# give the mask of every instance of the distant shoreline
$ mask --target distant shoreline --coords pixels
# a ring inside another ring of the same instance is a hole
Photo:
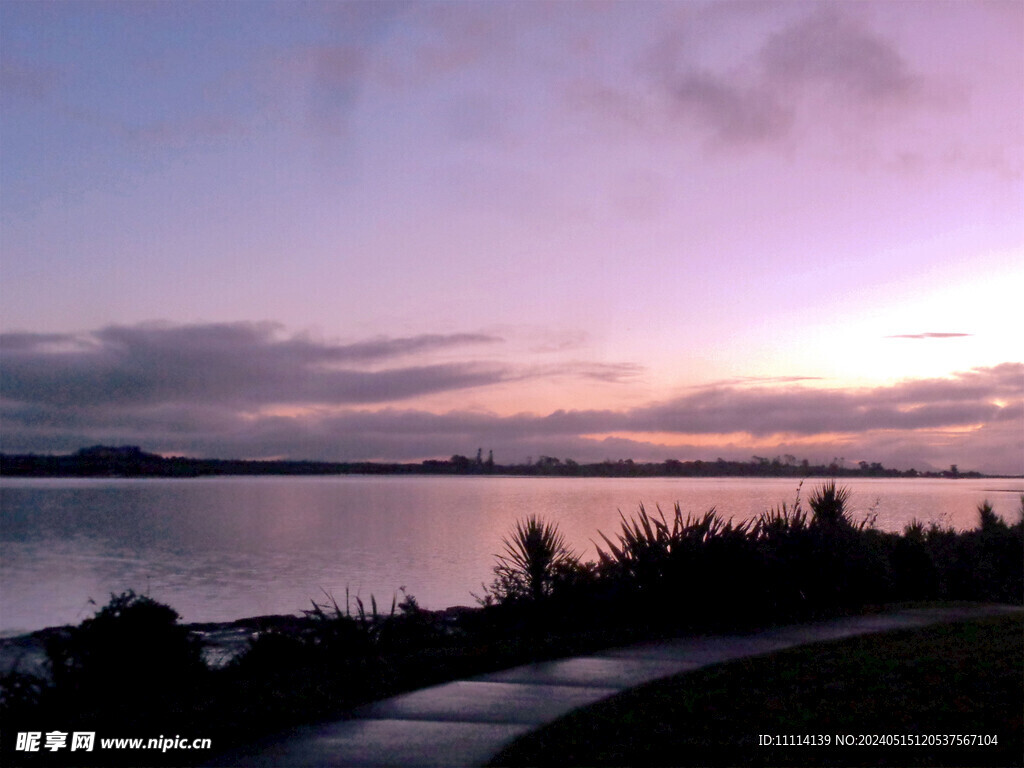
[[[877,463],[860,462],[857,468],[837,465],[812,465],[805,460],[797,464],[793,457],[769,459],[755,456],[752,462],[726,461],[682,461],[671,459],[658,463],[639,463],[629,459],[586,464],[544,456],[529,464],[503,465],[495,463],[491,457],[484,461],[479,452],[475,460],[457,454],[446,460],[429,460],[417,463],[331,462],[280,460],[250,460],[168,457],[146,452],[135,446],[108,447],[94,446],[66,455],[0,454],[0,477],[103,478],[191,478],[211,476],[449,475],[464,476],[554,477],[773,477],[802,479],[815,477],[856,478],[1022,479],[1021,475],[988,475],[973,471],[959,472],[955,465],[945,472],[888,469]]]

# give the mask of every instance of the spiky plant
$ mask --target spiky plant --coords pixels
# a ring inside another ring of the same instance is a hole
[[[753,528],[755,537],[760,540],[772,543],[778,541],[782,541],[799,534],[807,528],[808,522],[807,514],[797,505],[789,507],[785,503],[764,512],[755,520]]]
[[[371,595],[371,610],[367,612],[364,602],[358,595],[354,597],[356,608],[356,615],[351,612],[349,591],[346,587],[346,608],[343,612],[332,594],[323,589],[326,600],[320,603],[311,599],[312,608],[302,611],[308,618],[313,620],[314,629],[309,639],[316,645],[324,647],[332,646],[336,649],[346,648],[350,651],[368,652],[381,643],[382,638],[396,618],[397,595],[394,595],[389,614],[379,613],[375,596]]]
[[[556,523],[545,521],[534,515],[517,522],[509,537],[503,538],[504,552],[496,556],[499,564],[495,567],[496,578],[493,589],[499,600],[527,598],[536,602],[551,593],[554,582],[559,574],[572,568],[578,563],[578,557],[568,546]]]
[[[809,500],[809,504],[813,512],[812,524],[824,527],[852,526],[848,505],[850,497],[850,489],[845,486],[836,486],[834,479],[815,489]]]
[[[641,569],[651,572],[659,572],[664,565],[712,542],[738,535],[745,536],[751,529],[751,523],[735,524],[722,518],[714,507],[700,516],[684,515],[679,504],[676,502],[671,523],[667,520],[661,508],[657,506],[657,517],[649,514],[641,503],[636,515],[628,520],[620,511],[621,531],[617,536],[617,543],[598,531],[608,550],[595,543],[603,567],[630,571]]]
[[[678,504],[671,529],[660,507],[656,508],[660,519],[648,514],[642,502],[635,517],[627,519],[620,510],[621,528],[617,544],[602,532],[598,532],[608,548],[607,552],[595,543],[600,561],[606,568],[624,568],[628,571],[635,570],[638,564],[654,567],[667,561],[673,547],[673,543],[679,539],[683,524]]]

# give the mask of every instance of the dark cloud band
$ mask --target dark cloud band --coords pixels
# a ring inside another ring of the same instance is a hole
[[[498,383],[510,374],[501,366],[472,363],[408,365],[380,369],[394,360],[473,345],[498,343],[501,339],[481,334],[423,335],[398,339],[380,338],[348,344],[321,342],[298,336],[284,337],[279,326],[267,322],[176,326],[153,324],[108,327],[85,335],[16,333],[0,335],[4,364],[0,372],[0,391],[7,400],[68,406],[141,406],[168,403],[230,403],[240,407],[285,403],[358,404],[387,402],[430,393]]]

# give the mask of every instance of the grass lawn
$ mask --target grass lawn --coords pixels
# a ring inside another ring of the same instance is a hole
[[[732,766],[1024,766],[1024,616],[1019,614],[818,644],[721,665],[648,684],[573,713],[515,742],[492,761],[492,765],[529,766],[727,765]],[[940,737],[962,735],[996,736],[996,746],[836,746],[837,734]],[[759,746],[759,736],[786,737],[831,736],[832,746]]]

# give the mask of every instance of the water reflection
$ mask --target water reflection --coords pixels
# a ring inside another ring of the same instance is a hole
[[[502,538],[518,517],[534,513],[557,521],[569,542],[586,557],[593,556],[597,531],[613,532],[618,526],[618,509],[629,515],[642,501],[650,511],[659,504],[668,511],[677,499],[685,511],[700,513],[715,505],[722,514],[745,518],[794,498],[796,484],[790,479],[719,478],[595,479],[572,478],[380,477],[283,478],[265,477],[180,480],[3,480],[0,489],[0,632],[21,631],[80,620],[93,612],[90,597],[103,604],[110,593],[132,588],[175,606],[187,621],[216,621],[267,613],[292,613],[327,591],[344,600],[345,590],[389,604],[392,593],[403,585],[427,608],[473,603],[470,593],[487,580]],[[1021,481],[864,479],[850,481],[855,516],[876,512],[878,527],[898,531],[913,518],[973,528],[977,504],[987,497],[1002,516],[1014,518],[1022,489]]]

